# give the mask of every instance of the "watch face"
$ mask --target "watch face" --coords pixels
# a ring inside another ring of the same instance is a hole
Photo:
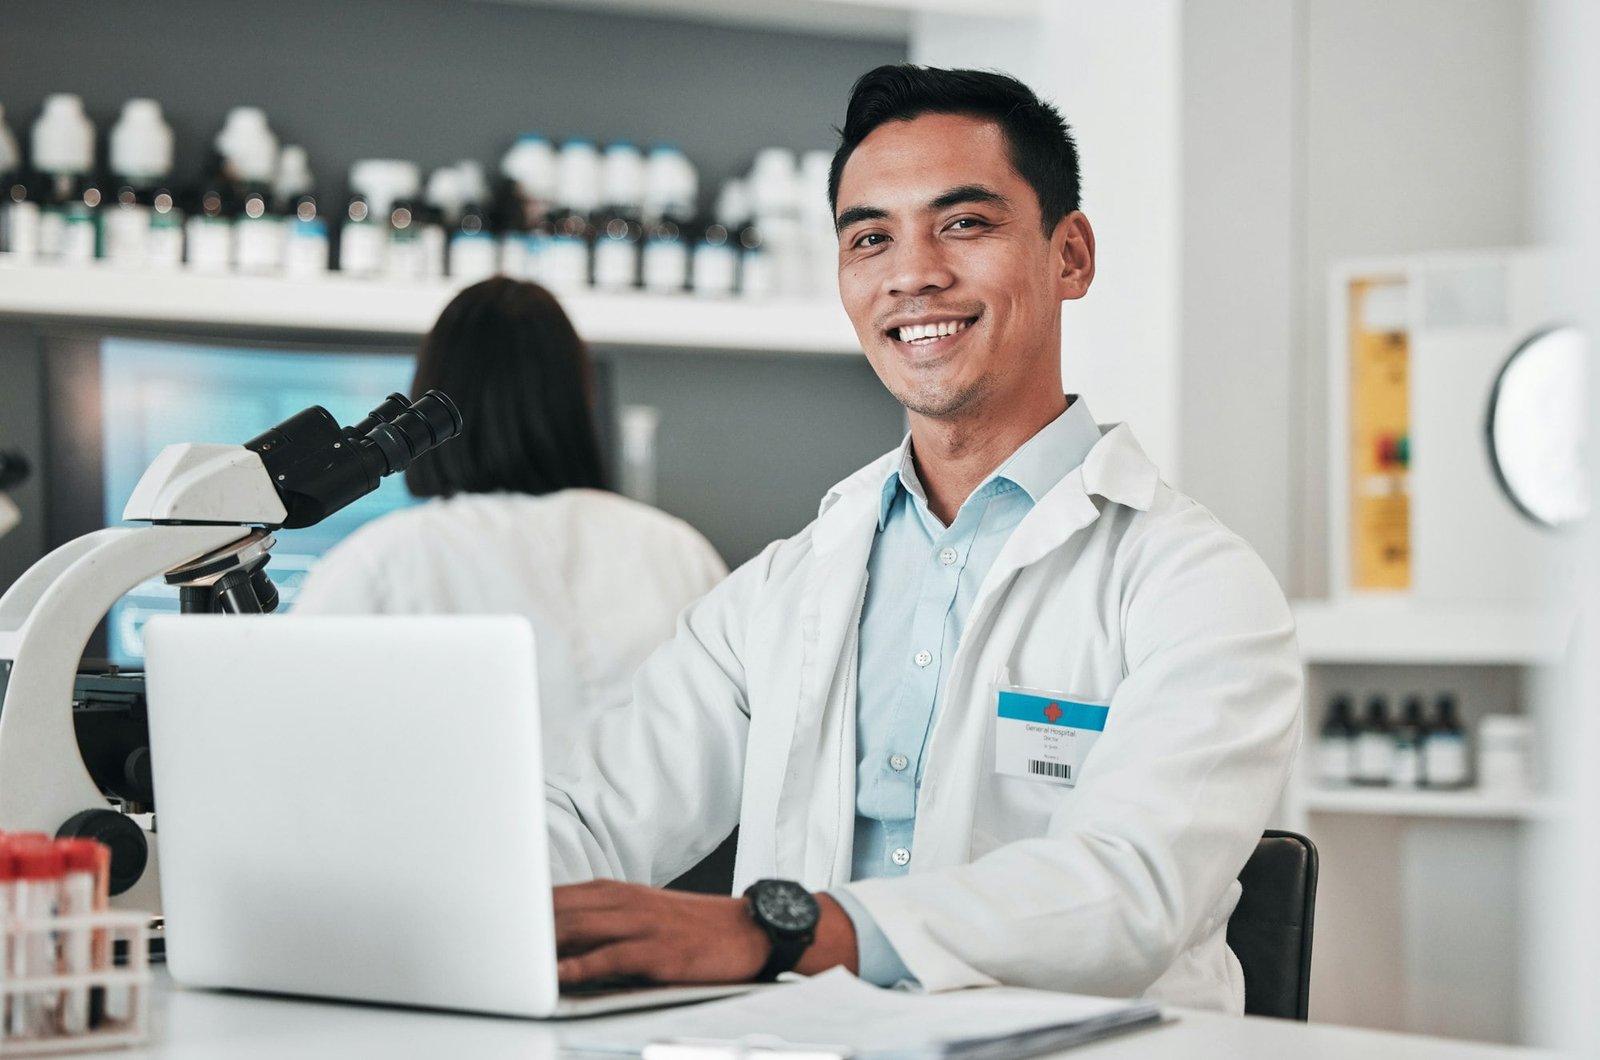
[[[788,933],[804,933],[813,929],[819,917],[819,909],[815,899],[806,889],[791,881],[769,880],[754,888],[751,897],[753,906],[759,918],[777,930]]]

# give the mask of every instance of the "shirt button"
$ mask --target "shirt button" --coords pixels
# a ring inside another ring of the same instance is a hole
[[[915,655],[914,660],[918,667],[927,667],[932,661],[932,654],[926,650],[921,650]]]
[[[910,851],[906,848],[902,847],[894,850],[891,855],[892,860],[895,865],[903,867],[909,864],[911,857]]]
[[[939,554],[939,559],[942,564],[946,566],[953,565],[959,557],[958,551],[951,547],[944,547]]]
[[[909,759],[904,754],[896,753],[890,756],[888,761],[891,768],[897,772],[903,771],[909,766]]]

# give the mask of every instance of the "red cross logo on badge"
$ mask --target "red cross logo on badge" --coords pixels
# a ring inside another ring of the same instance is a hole
[[[1064,712],[1057,702],[1050,702],[1043,712],[1047,720],[1053,724],[1059,721]]]

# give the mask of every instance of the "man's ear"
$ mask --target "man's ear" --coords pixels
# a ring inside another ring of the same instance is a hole
[[[1060,221],[1051,237],[1052,259],[1059,267],[1057,279],[1060,296],[1063,300],[1082,298],[1089,289],[1095,274],[1095,237],[1088,220],[1081,211],[1073,211]]]

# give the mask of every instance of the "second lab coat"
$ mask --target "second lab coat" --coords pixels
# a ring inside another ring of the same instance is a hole
[[[789,878],[816,890],[846,887],[873,916],[912,974],[930,991],[999,983],[1104,995],[1143,995],[1163,1002],[1239,1012],[1243,1003],[1243,974],[1225,943],[1226,922],[1240,894],[1236,878],[1281,794],[1300,735],[1303,680],[1288,604],[1261,560],[1203,508],[1164,484],[1126,426],[1117,425],[1026,515],[1002,549],[978,592],[948,669],[918,794],[909,876],[850,882],[855,803],[857,634],[883,482],[899,454],[890,454],[834,487],[813,524],[747,563],[681,618],[676,636],[653,655],[636,677],[633,702],[592,725],[548,788],[553,871],[558,883],[599,876],[662,884],[693,864],[739,824],[735,894],[759,877]],[[997,689],[1007,683],[1110,707],[1105,726],[1074,787],[996,773],[994,745]]]

